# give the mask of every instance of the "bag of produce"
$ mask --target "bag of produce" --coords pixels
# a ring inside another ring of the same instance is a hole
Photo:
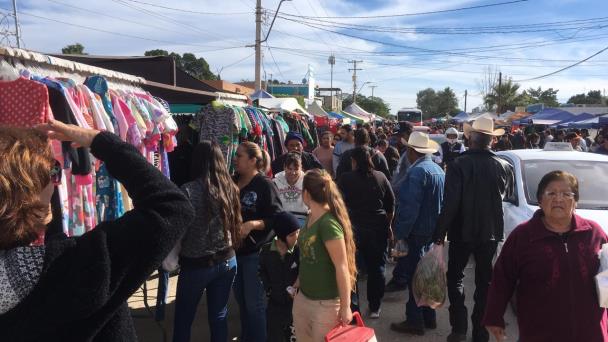
[[[429,252],[424,255],[418,264],[412,280],[412,289],[414,297],[418,306],[427,306],[433,309],[441,307],[445,302],[447,294],[446,267],[443,255],[443,246],[433,244]]]

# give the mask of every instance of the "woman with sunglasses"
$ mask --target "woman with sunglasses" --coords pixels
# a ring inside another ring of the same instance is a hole
[[[116,135],[52,121],[36,130],[10,127],[0,127],[0,259],[0,340],[5,341],[137,341],[132,320],[126,301],[161,263],[193,218],[193,209],[185,195],[153,166],[146,161],[134,147],[121,141]],[[51,219],[50,200],[61,173],[57,170],[47,137],[64,141],[71,141],[74,145],[90,149],[94,156],[105,163],[111,175],[123,184],[133,200],[134,209],[115,221],[101,223],[93,230],[77,238],[47,240],[46,245],[36,244]]]
[[[608,341],[606,309],[599,307],[594,279],[599,267],[598,251],[608,238],[599,225],[575,214],[579,193],[578,182],[574,175],[561,171],[552,171],[541,179],[536,193],[540,208],[531,220],[520,225],[510,234],[495,265],[492,282],[488,293],[484,324],[497,341],[505,340],[505,323],[503,318],[506,308],[514,293],[520,341],[550,341],[554,342],[581,341]]]

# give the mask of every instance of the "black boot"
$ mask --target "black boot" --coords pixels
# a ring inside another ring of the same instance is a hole
[[[406,321],[402,321],[404,322],[396,323],[392,323],[390,327],[392,329],[391,330],[402,333],[414,335],[423,336],[425,333],[424,327],[419,325],[414,325]]]

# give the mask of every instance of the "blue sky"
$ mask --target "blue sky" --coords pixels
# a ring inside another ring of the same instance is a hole
[[[278,18],[264,50],[264,69],[267,75],[280,80],[298,82],[306,75],[309,64],[314,68],[318,85],[328,88],[330,79],[328,56],[333,53],[337,60],[334,71],[334,85],[342,88],[344,92],[353,92],[348,60],[363,60],[358,83],[371,82],[377,86],[374,95],[382,97],[390,104],[393,111],[405,106],[415,106],[416,92],[427,87],[439,89],[449,86],[457,93],[462,108],[465,89],[469,92],[468,110],[481,103],[479,82],[486,68],[500,69],[505,77],[524,80],[552,72],[587,57],[608,46],[608,0],[532,0],[483,8],[415,16],[383,17],[389,15],[446,10],[508,2],[504,0],[372,0],[358,1],[336,0],[295,0],[284,3],[281,12],[299,16],[316,17],[373,16],[377,18],[305,19],[287,16],[298,21],[308,20],[308,25]],[[245,47],[254,41],[254,0],[173,0],[117,0],[97,1],[59,0],[19,0],[23,41],[27,48],[43,52],[59,52],[64,45],[81,42],[89,54],[108,55],[142,55],[144,51],[158,48],[178,52],[194,52],[207,59],[214,72],[221,70],[222,78],[232,81],[254,78],[253,48]],[[608,88],[608,51],[586,63],[553,76],[537,80],[521,82],[522,87],[559,88],[558,98],[564,102],[573,94],[591,90]],[[466,28],[475,34],[424,34],[424,30],[445,33],[448,28],[460,30]],[[407,29],[406,33],[362,31],[379,27]],[[277,8],[278,0],[263,0],[263,6],[270,9]],[[3,10],[11,8],[11,0],[0,0],[0,19]],[[564,21],[585,20],[603,17],[593,22],[585,21],[572,22],[565,26]],[[365,85],[360,92],[369,96],[372,90]],[[149,4],[188,10],[180,11],[153,6]],[[0,21],[0,32],[11,23]],[[358,30],[343,28],[350,25],[360,25]],[[310,28],[311,23],[323,29]],[[512,33],[513,29],[526,32]],[[493,33],[480,33],[481,29]]]

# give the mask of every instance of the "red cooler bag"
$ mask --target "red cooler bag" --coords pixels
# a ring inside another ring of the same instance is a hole
[[[356,326],[350,325],[343,327],[339,325],[330,331],[325,337],[325,342],[376,342],[375,333],[373,329],[365,326],[359,312],[353,313],[353,317],[356,321],[357,325]]]

